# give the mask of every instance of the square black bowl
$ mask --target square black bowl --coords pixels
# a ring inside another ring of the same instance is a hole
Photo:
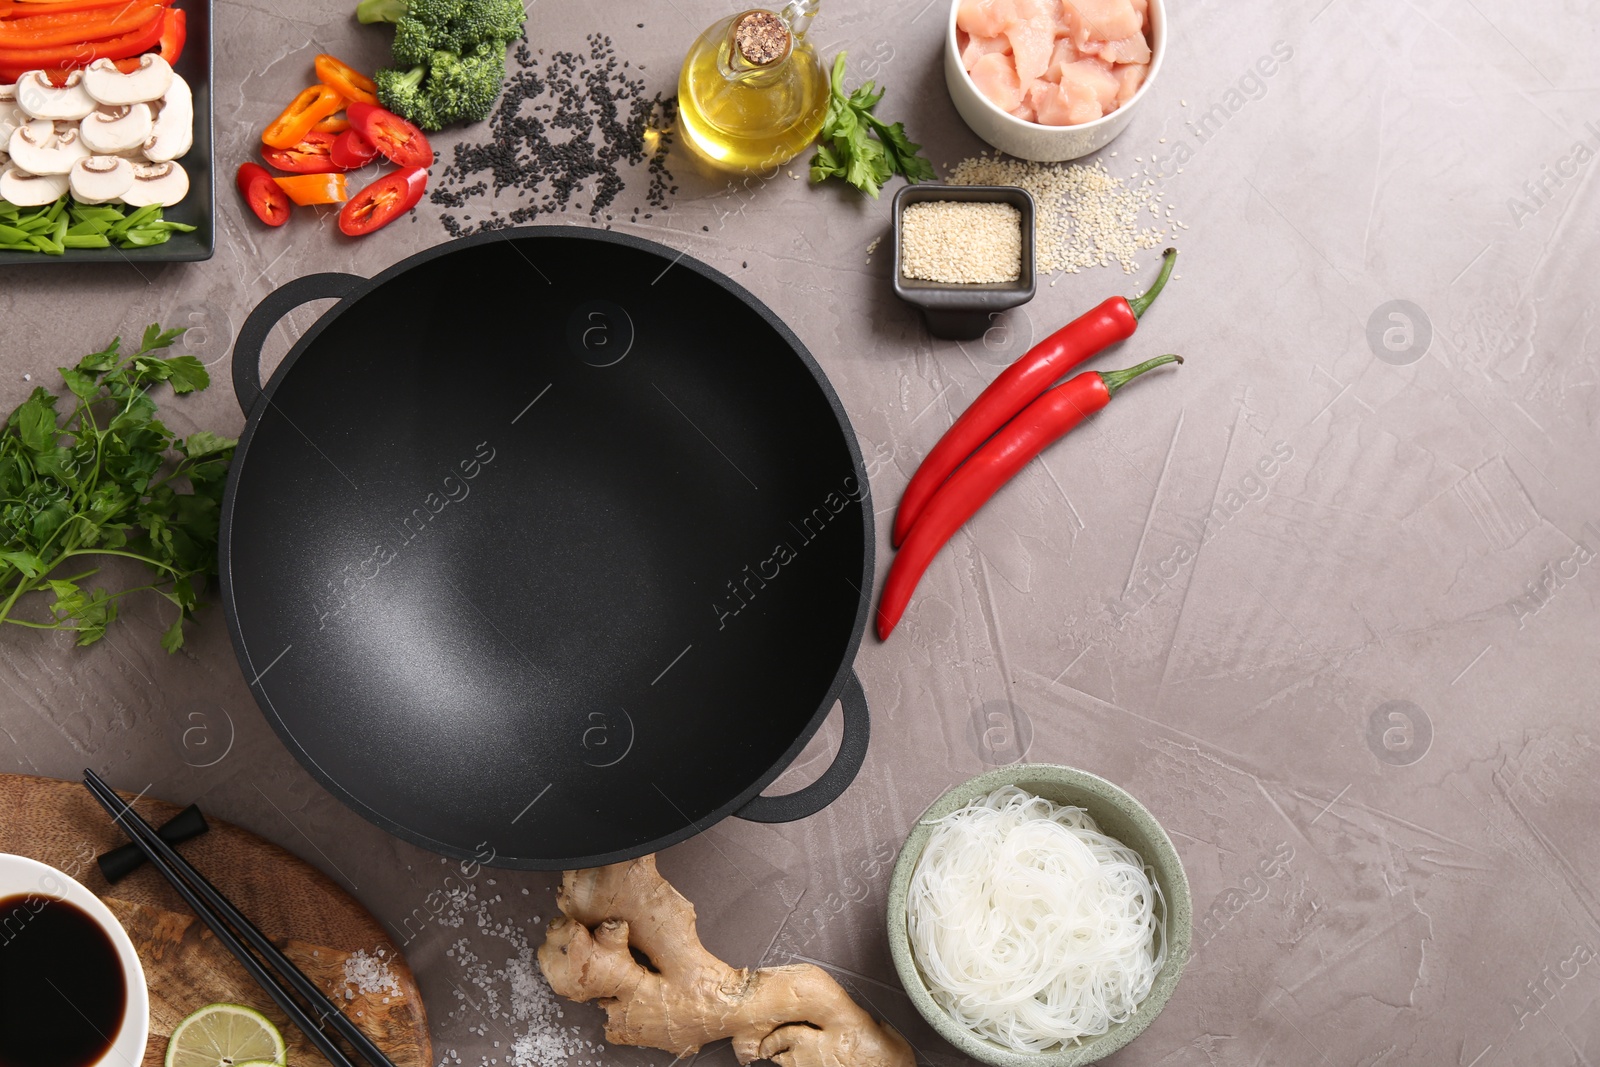
[[[894,198],[894,288],[898,297],[922,309],[931,333],[938,337],[966,341],[983,335],[997,314],[1030,301],[1036,294],[1035,205],[1031,194],[1019,187],[917,184],[902,187]],[[905,208],[913,204],[939,201],[1011,204],[1021,213],[1022,261],[1019,277],[1015,282],[980,284],[942,283],[904,277],[902,262],[902,221]]]
[[[62,255],[0,252],[0,268],[15,265],[106,263],[165,263],[209,260],[214,254],[215,240],[212,86],[213,62],[213,0],[176,0],[175,6],[186,11],[186,44],[174,69],[189,85],[193,94],[195,126],[193,147],[179,162],[190,175],[190,191],[183,201],[162,213],[166,220],[197,226],[193,232],[172,234],[165,244],[142,248],[67,249]]]

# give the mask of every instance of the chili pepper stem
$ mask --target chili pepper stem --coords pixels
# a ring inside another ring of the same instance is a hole
[[[1118,371],[1102,372],[1100,376],[1108,393],[1114,396],[1118,390],[1130,381],[1159,366],[1174,363],[1182,364],[1185,360],[1178,354],[1167,354],[1152,359],[1134,367]]]
[[[1177,248],[1168,248],[1163,253],[1163,265],[1156,281],[1145,293],[1129,300],[1129,305],[1135,317],[1140,318],[1162,292],[1173,271],[1178,253]]]

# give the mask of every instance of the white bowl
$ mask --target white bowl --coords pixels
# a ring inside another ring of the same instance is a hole
[[[1034,161],[1063,161],[1079,158],[1104,148],[1127,127],[1135,109],[1146,96],[1163,66],[1167,45],[1164,0],[1149,0],[1150,43],[1153,55],[1145,80],[1133,97],[1113,112],[1089,123],[1069,126],[1050,126],[1022,120],[1000,109],[976,87],[961,62],[956,23],[960,0],[952,0],[947,29],[945,75],[948,91],[960,115],[973,132],[994,147],[1010,155]]]
[[[93,1067],[126,1067],[142,1063],[149,1035],[149,998],[145,975],[137,953],[125,930],[110,910],[88,889],[61,871],[26,857],[0,853],[0,899],[25,895],[33,895],[65,902],[79,908],[101,928],[112,944],[121,964],[127,996],[122,1024],[108,1051]]]

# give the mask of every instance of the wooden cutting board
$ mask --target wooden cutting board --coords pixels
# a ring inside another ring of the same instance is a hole
[[[211,1002],[230,1001],[261,1009],[285,1033],[291,1067],[320,1067],[327,1064],[156,871],[147,865],[115,885],[107,884],[95,863],[97,856],[125,843],[125,837],[80,783],[19,775],[0,775],[0,851],[30,857],[66,872],[102,898],[123,923],[143,962],[151,999],[151,1035],[143,1067],[161,1067],[170,1032],[187,1014]],[[434,1067],[425,1009],[413,974],[379,922],[331,879],[285,850],[209,816],[210,832],[179,846],[182,854],[332,997],[399,1067]],[[394,980],[388,992],[361,993],[346,982],[346,961],[359,951],[378,959]],[[179,806],[144,798],[134,806],[154,826],[177,814]]]

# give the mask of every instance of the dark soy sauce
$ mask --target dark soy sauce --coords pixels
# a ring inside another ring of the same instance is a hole
[[[109,937],[91,917],[72,904],[38,895],[21,895],[0,899],[0,1067],[90,1067],[109,1051],[122,1025],[128,997],[122,964]]]

